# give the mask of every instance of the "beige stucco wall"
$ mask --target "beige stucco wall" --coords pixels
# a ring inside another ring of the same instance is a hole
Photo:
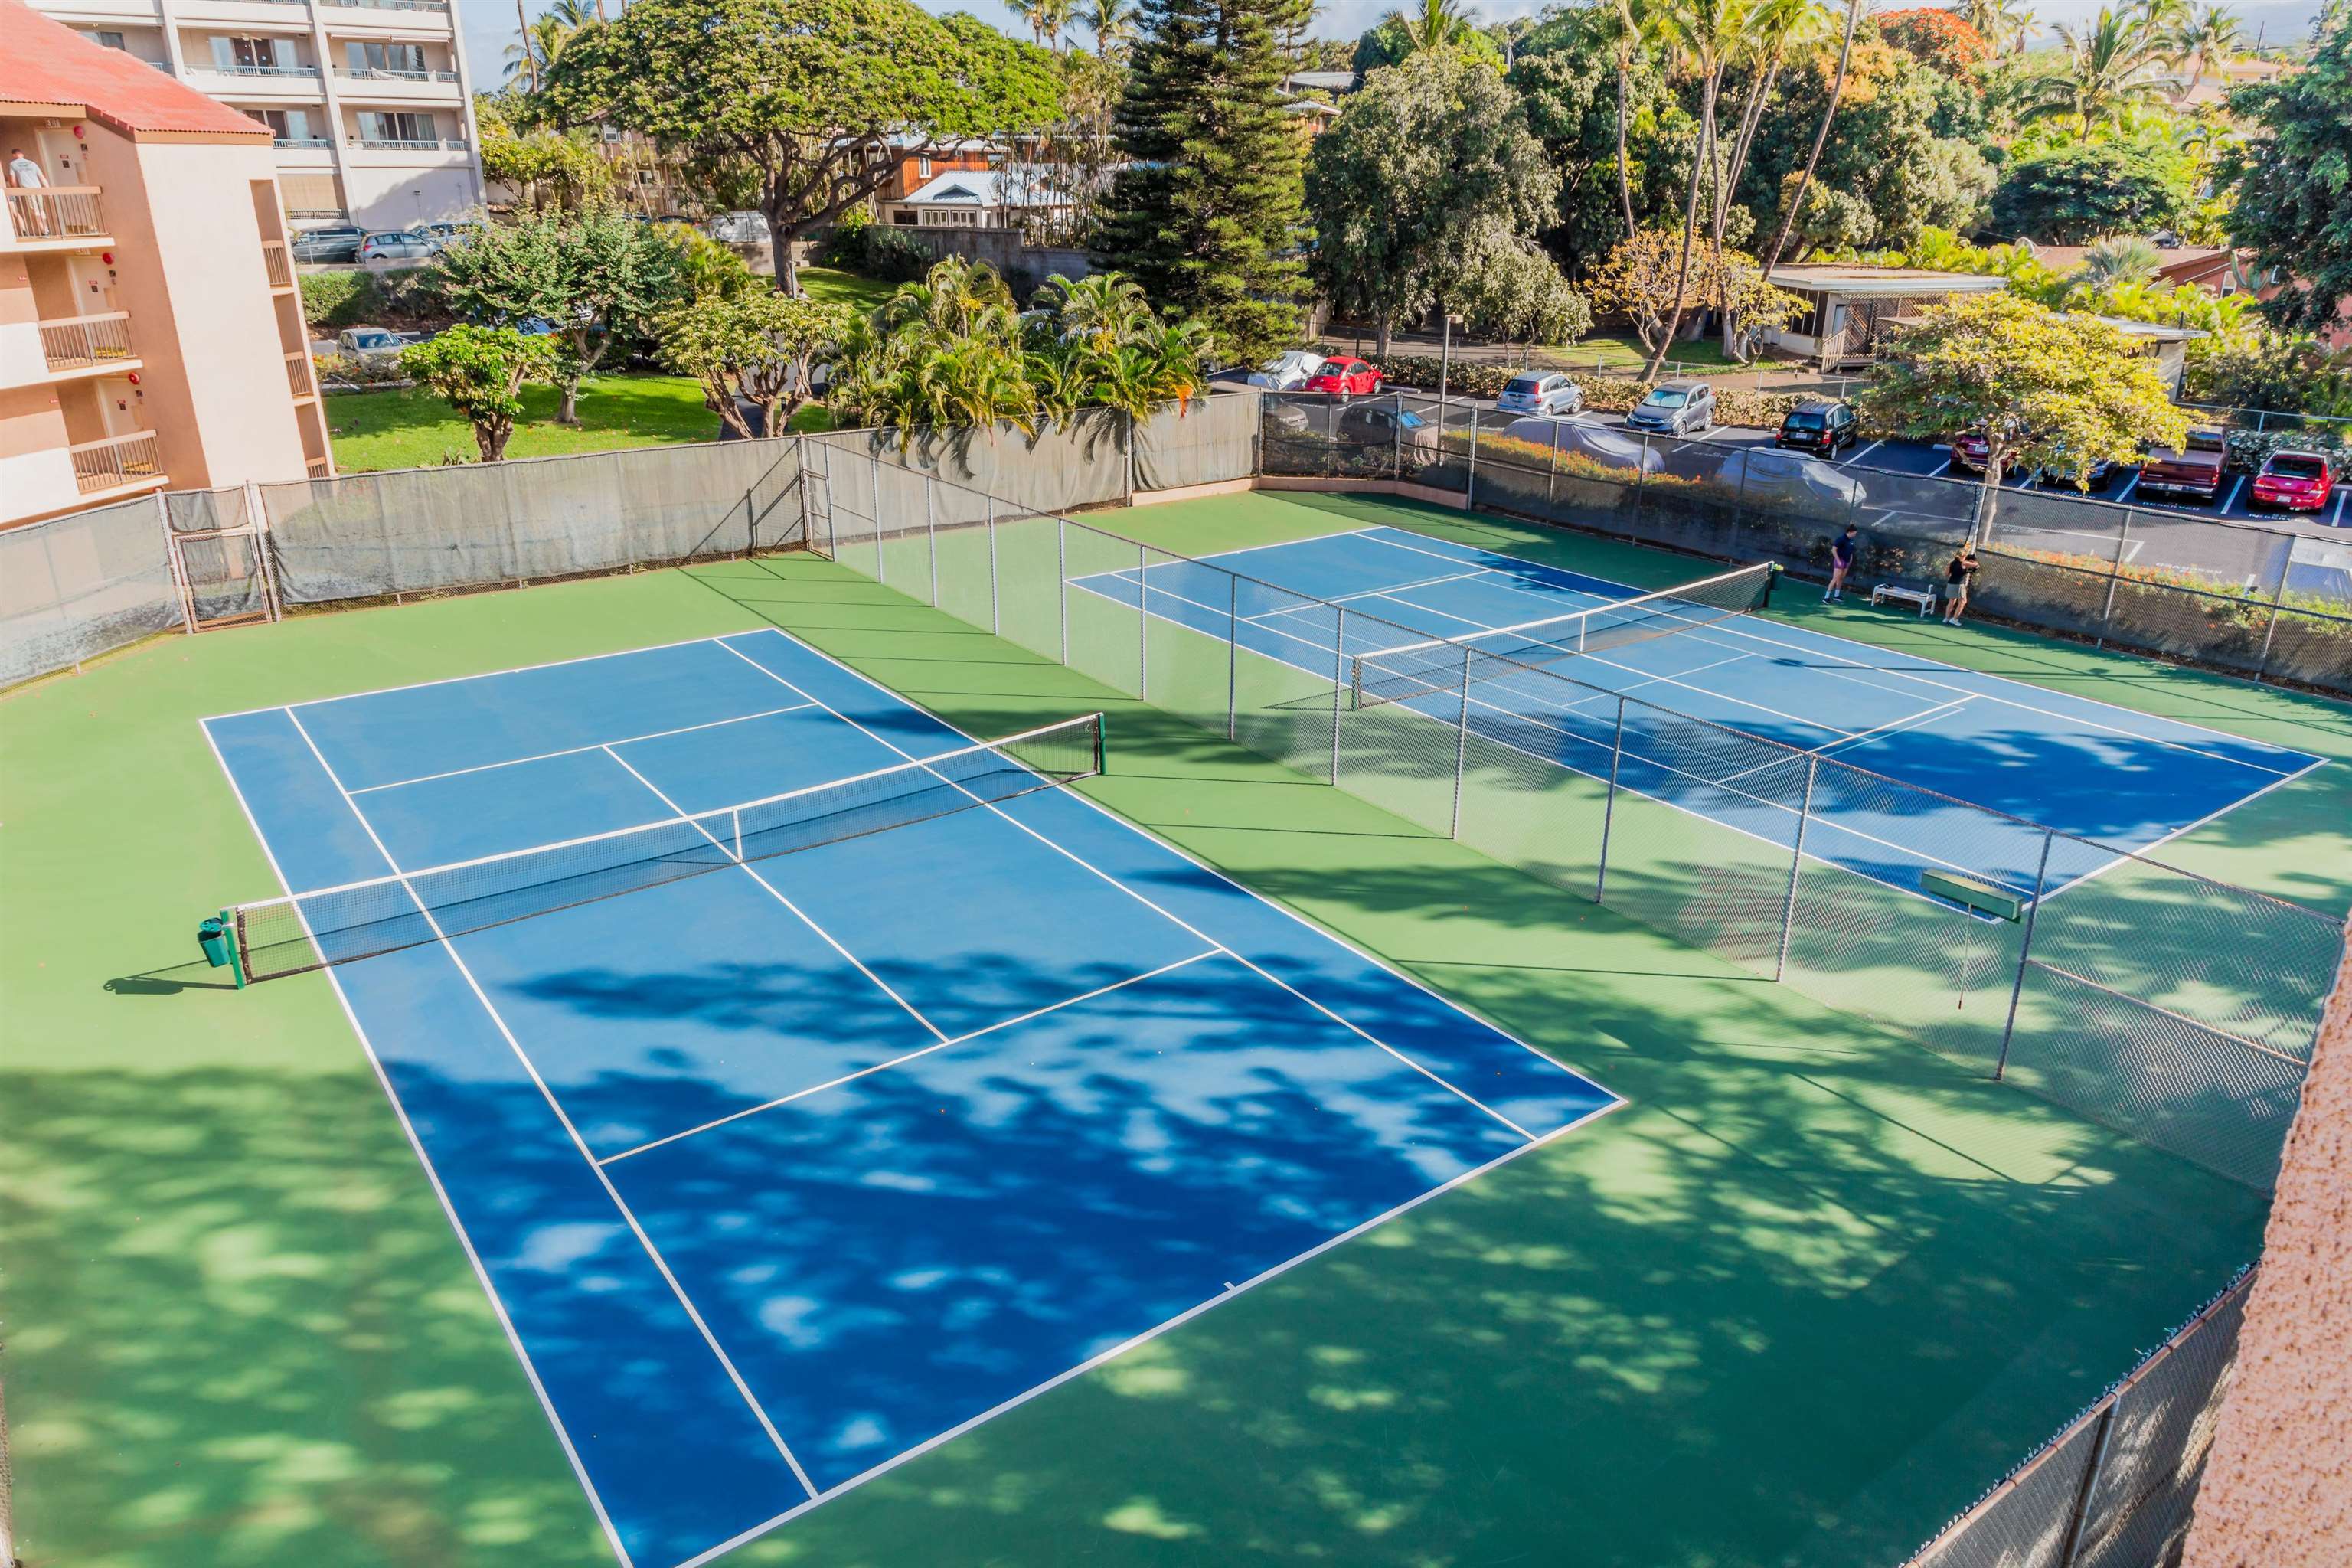
[[[2262,1261],[2241,1334],[2237,1368],[2218,1423],[2183,1561],[2183,1568],[2340,1568],[2352,1562],[2352,951],[2347,951],[2338,971],[2296,1120],[2289,1134]]]
[[[117,242],[114,289],[120,308],[131,311],[134,345],[145,366],[137,393],[142,424],[159,431],[162,464],[176,489],[303,478],[305,460],[261,249],[250,182],[276,178],[272,150],[268,143],[133,142],[90,122],[85,155],[90,179],[101,186],[105,220]]]

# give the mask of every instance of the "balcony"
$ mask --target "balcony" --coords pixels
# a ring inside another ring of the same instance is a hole
[[[410,12],[446,12],[450,9],[447,0],[320,0],[321,5],[331,8]]]
[[[411,140],[391,139],[373,139],[362,137],[352,143],[362,150],[374,152],[427,152],[441,151],[462,152],[467,151],[467,143],[463,138]]]
[[[323,150],[331,147],[331,142],[326,137],[309,136],[305,137],[278,137],[273,139],[273,148],[279,150]]]
[[[100,207],[100,187],[92,185],[5,189],[5,201],[14,244],[18,248],[72,249],[108,240]]]
[[[135,360],[128,331],[129,312],[117,311],[38,321],[37,325],[45,363],[51,375],[64,375],[92,371],[128,368]]]
[[[294,288],[294,277],[287,246],[283,241],[264,240],[262,244],[266,269],[273,291]]]
[[[78,487],[83,495],[163,479],[160,467],[156,432],[141,431],[68,447]]]
[[[317,479],[330,478],[333,476],[332,458],[326,457],[309,458],[306,462],[306,473],[309,478]]]
[[[413,70],[339,66],[334,68],[334,74],[341,79],[356,81],[422,84],[430,83],[455,84],[460,79],[455,69]]]
[[[226,65],[214,62],[199,62],[191,65],[191,70],[212,75],[241,79],[318,79],[320,69],[314,65]]]
[[[293,352],[284,356],[289,390],[297,401],[311,398],[316,395],[313,381],[311,363],[306,352]]]

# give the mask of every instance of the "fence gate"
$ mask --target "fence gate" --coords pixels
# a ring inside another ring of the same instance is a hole
[[[191,633],[230,626],[280,619],[282,610],[268,547],[265,515],[247,488],[220,490],[176,493],[161,497],[173,574],[185,626]]]
[[[807,550],[826,559],[835,558],[835,542],[829,469],[832,448],[825,441],[811,443],[804,437],[798,437],[798,471],[803,500],[803,543]],[[809,460],[814,453],[820,456],[820,460],[814,468]]]

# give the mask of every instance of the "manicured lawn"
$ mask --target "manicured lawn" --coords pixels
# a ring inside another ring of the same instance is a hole
[[[867,310],[890,297],[899,286],[827,267],[803,267],[798,273],[803,294],[818,302],[843,302]]]
[[[1572,367],[1591,367],[1598,362],[1600,368],[1610,371],[1638,371],[1647,364],[1650,353],[1633,333],[1599,333],[1580,341],[1571,348],[1547,348],[1537,352],[1540,356]],[[1726,358],[1717,340],[1705,338],[1675,343],[1668,357],[1669,363],[1696,366],[1748,369]]]
[[[524,392],[525,410],[506,452],[515,459],[716,439],[719,419],[705,407],[700,385],[690,377],[630,374],[587,378],[581,387],[578,426],[554,424],[558,397],[553,388],[530,387]],[[452,458],[477,461],[477,449],[469,426],[441,399],[419,387],[401,391],[344,395],[326,401],[337,466],[345,472],[436,465]],[[830,418],[824,409],[809,405],[794,416],[792,429],[829,429]]]

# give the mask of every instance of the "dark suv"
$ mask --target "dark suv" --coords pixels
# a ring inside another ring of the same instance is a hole
[[[1858,418],[1852,405],[1843,401],[1823,399],[1802,402],[1785,417],[1775,438],[1775,447],[1803,451],[1833,459],[1843,447],[1852,445],[1858,437]]]

